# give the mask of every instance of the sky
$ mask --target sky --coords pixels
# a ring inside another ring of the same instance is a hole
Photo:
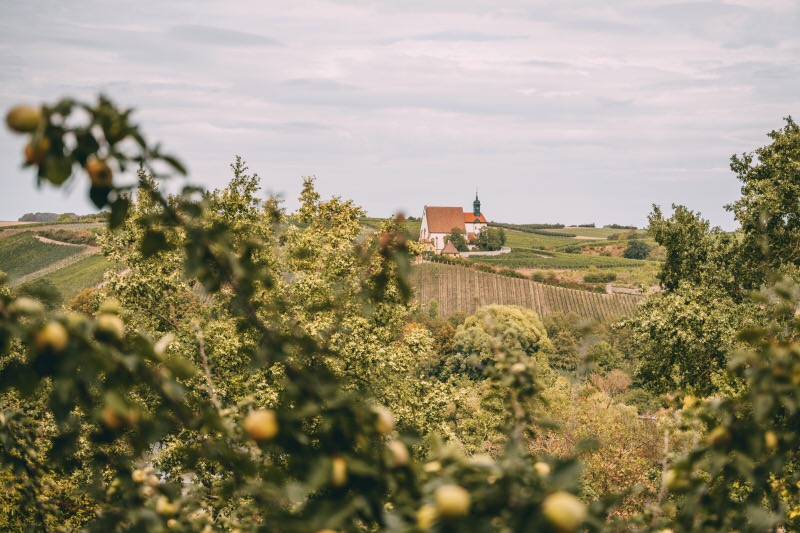
[[[101,92],[121,106],[137,108],[133,117],[148,137],[188,164],[189,182],[222,189],[231,177],[230,164],[238,154],[261,179],[263,194],[280,194],[289,210],[295,209],[303,176],[314,176],[321,195],[351,198],[372,216],[384,217],[399,212],[420,217],[424,205],[460,205],[470,210],[477,188],[487,219],[512,223],[619,224],[645,225],[652,205],[682,204],[728,230],[737,227],[724,205],[738,199],[740,184],[729,168],[730,157],[768,144],[767,132],[783,127],[783,117],[800,115],[800,0],[725,0],[701,2],[664,0],[484,1],[472,0],[342,1],[184,1],[30,0],[0,2],[0,108],[55,101],[66,95],[91,102]],[[12,220],[33,211],[91,213],[86,176],[77,173],[65,189],[37,188],[32,170],[21,168],[24,139],[0,130],[0,220]],[[133,175],[117,176],[118,183],[133,182]]]

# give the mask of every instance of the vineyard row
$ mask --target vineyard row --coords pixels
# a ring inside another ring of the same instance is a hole
[[[632,315],[637,304],[644,298],[640,295],[618,294],[603,294],[548,285],[530,280],[509,277],[454,265],[425,263],[413,266],[411,277],[417,302],[425,306],[434,299],[438,304],[440,313],[444,316],[460,311],[471,315],[479,307],[490,304],[517,305],[534,310],[541,316],[556,312],[565,313],[572,312],[582,317],[603,321],[608,321]]]

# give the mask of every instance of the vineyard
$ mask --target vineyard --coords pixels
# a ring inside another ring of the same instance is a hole
[[[643,300],[643,296],[622,294],[603,294],[552,286],[525,279],[508,277],[465,267],[438,263],[425,263],[413,266],[411,280],[416,292],[416,301],[424,306],[434,299],[438,304],[440,313],[444,316],[457,312],[472,313],[479,307],[490,304],[516,305],[532,309],[542,316],[555,312],[567,313],[572,312],[582,317],[605,321],[631,315],[639,302]]]
[[[84,288],[96,286],[102,282],[104,277],[105,272],[114,268],[112,264],[101,254],[94,254],[70,265],[43,276],[43,279],[51,282],[58,289],[65,300],[69,300],[77,294]]]
[[[66,246],[41,242],[31,233],[25,232],[0,239],[0,270],[6,273],[10,281],[17,279],[84,251],[85,247],[75,246]]]

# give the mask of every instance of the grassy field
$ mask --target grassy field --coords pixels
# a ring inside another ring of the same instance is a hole
[[[75,246],[66,246],[41,242],[35,238],[33,234],[28,232],[23,232],[0,239],[0,269],[8,275],[10,281],[44,268],[53,263],[82,252],[85,247]]]
[[[457,312],[472,313],[479,307],[490,304],[517,305],[534,310],[541,316],[556,312],[567,313],[572,312],[586,318],[591,318],[601,321],[610,321],[631,315],[643,297],[639,295],[603,294],[552,286],[525,279],[514,278],[454,265],[431,263],[423,263],[412,268],[411,279],[417,303],[426,305],[435,300],[439,307],[439,312],[444,316]]]
[[[95,286],[102,282],[105,272],[113,269],[114,267],[102,254],[96,254],[51,273],[44,276],[42,279],[49,281],[57,288],[66,302],[79,293],[82,289]]]
[[[505,229],[506,241],[506,245],[513,249],[552,249],[565,246],[572,244],[578,244],[581,242],[574,238],[530,233],[519,231]]]
[[[630,230],[606,228],[571,227],[565,227],[560,229],[546,229],[541,231],[551,233],[549,232],[562,233],[571,233],[579,236],[590,237],[600,239],[606,239],[610,236],[616,234],[623,233]]]
[[[596,255],[566,253],[516,248],[512,247],[511,253],[494,256],[474,256],[469,258],[469,262],[483,263],[498,267],[510,268],[557,269],[585,269],[591,267],[602,269],[617,268],[621,267],[632,268],[644,266],[646,261]]]

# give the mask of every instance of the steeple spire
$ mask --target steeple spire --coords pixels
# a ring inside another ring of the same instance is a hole
[[[473,203],[473,213],[475,217],[479,217],[481,212],[481,205],[480,201],[478,197],[478,191],[476,187],[476,195],[475,200]]]

